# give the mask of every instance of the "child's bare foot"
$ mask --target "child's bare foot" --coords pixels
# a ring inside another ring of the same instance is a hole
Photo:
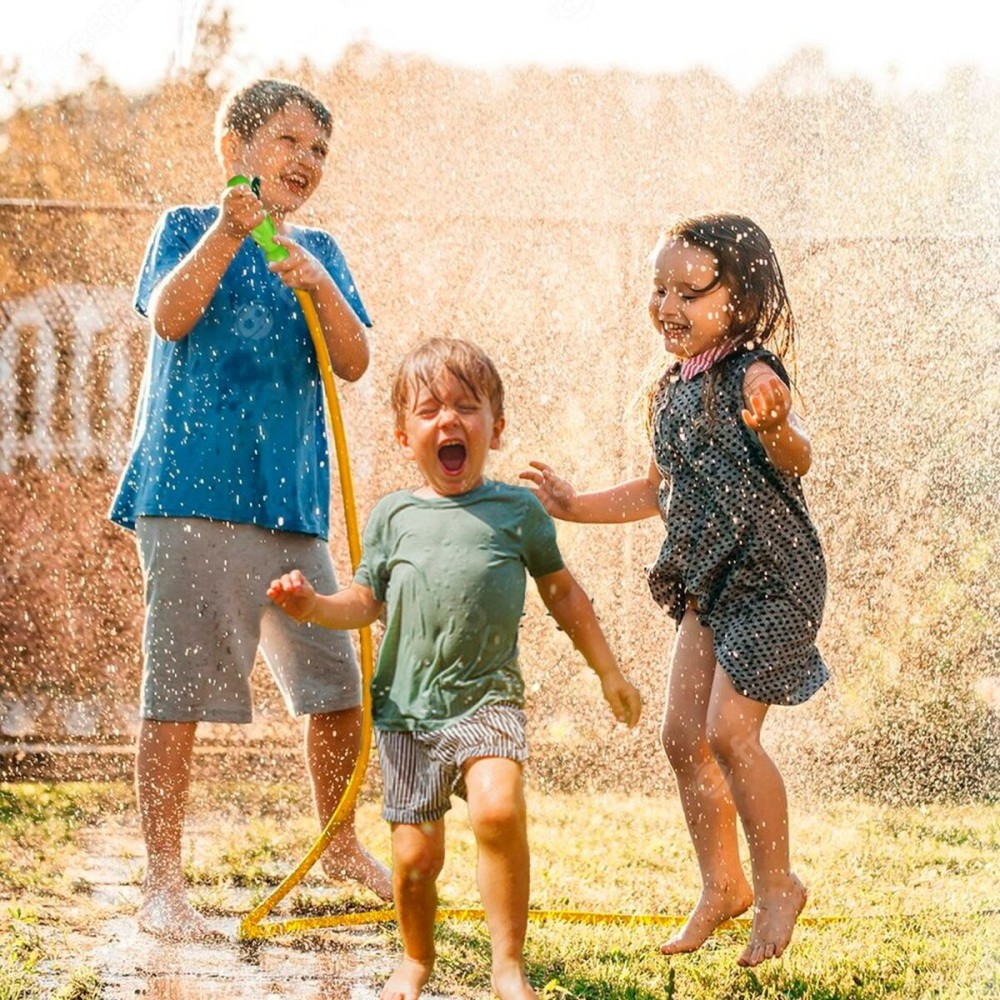
[[[431,973],[433,965],[433,961],[426,963],[404,956],[400,964],[382,989],[379,1000],[417,1000]]]
[[[680,931],[660,947],[660,952],[665,955],[688,953],[699,948],[719,926],[745,912],[753,901],[753,891],[745,879],[739,883],[722,886],[705,886],[698,902]]]
[[[136,916],[139,929],[164,941],[181,942],[220,942],[225,940],[225,935],[210,926],[206,920],[187,902],[183,888],[163,888],[154,890],[146,889],[144,898]]]
[[[755,966],[768,959],[780,957],[790,942],[795,923],[807,900],[807,890],[793,873],[782,884],[762,890],[755,902],[754,914],[749,943],[737,961],[740,966],[749,967]]]
[[[500,1000],[537,1000],[537,995],[526,978],[522,963],[517,963],[502,968],[494,966],[492,977],[493,991]]]
[[[369,889],[384,901],[391,901],[393,896],[390,870],[356,843],[351,848],[340,853],[334,847],[329,850],[323,860],[323,868],[326,875],[331,879],[355,881]]]

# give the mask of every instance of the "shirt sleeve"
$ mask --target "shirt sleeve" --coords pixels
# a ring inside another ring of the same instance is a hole
[[[333,237],[320,230],[309,230],[311,246],[306,246],[321,262],[359,319],[366,327],[371,328],[372,324],[343,254]]]
[[[522,525],[523,557],[527,570],[534,579],[562,570],[565,565],[558,547],[555,525],[551,517],[534,494],[525,489],[525,510]]]
[[[160,218],[147,245],[145,259],[137,281],[134,298],[134,307],[141,316],[147,317],[150,298],[156,287],[194,247],[207,230],[208,222],[188,206],[168,210]]]
[[[354,583],[370,588],[377,600],[384,602],[387,596],[389,578],[388,565],[388,554],[385,542],[385,527],[386,521],[384,504],[381,500],[372,511],[363,534],[362,547],[362,556],[354,577]]]

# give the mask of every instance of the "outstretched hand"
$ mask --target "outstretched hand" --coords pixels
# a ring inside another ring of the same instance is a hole
[[[642,705],[641,694],[625,677],[620,671],[615,671],[602,677],[602,691],[617,721],[625,724],[630,728],[636,725],[640,717]]]
[[[266,595],[283,611],[295,620],[302,621],[309,621],[315,609],[317,596],[316,591],[300,571],[296,569],[270,582]]]
[[[549,514],[554,517],[567,519],[576,496],[576,492],[569,482],[555,474],[551,467],[540,461],[529,461],[530,468],[519,473],[519,478],[528,480],[534,484],[534,492]]]
[[[757,384],[749,395],[748,408],[742,409],[742,418],[749,428],[757,433],[772,431],[787,421],[792,409],[792,398],[788,388],[782,380],[775,375]]]

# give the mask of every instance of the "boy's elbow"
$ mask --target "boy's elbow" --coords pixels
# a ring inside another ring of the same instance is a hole
[[[152,320],[152,327],[156,335],[161,339],[168,341],[177,341],[183,339],[189,331],[178,329],[161,315],[154,313]]]
[[[356,335],[356,341],[349,353],[339,358],[335,368],[337,375],[345,381],[352,382],[358,381],[367,371],[370,363],[370,352],[366,335],[363,330]]]

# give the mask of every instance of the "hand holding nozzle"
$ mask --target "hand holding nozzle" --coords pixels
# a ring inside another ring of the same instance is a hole
[[[283,260],[289,256],[289,251],[274,240],[277,235],[277,227],[269,215],[265,212],[262,220],[250,230],[250,235],[263,251],[268,263],[273,263]],[[260,178],[256,177],[251,180],[242,175],[236,175],[228,180],[227,187],[231,188],[241,185],[248,185],[259,202],[260,194]]]

